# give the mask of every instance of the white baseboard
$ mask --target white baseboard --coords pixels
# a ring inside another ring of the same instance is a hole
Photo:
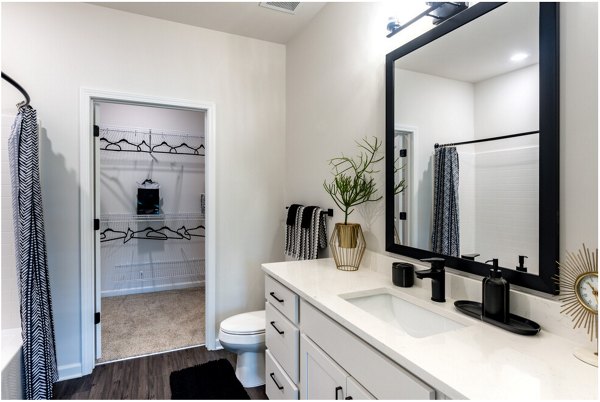
[[[120,296],[132,294],[146,293],[162,291],[183,289],[195,287],[204,286],[205,282],[203,281],[192,281],[190,282],[185,282],[173,284],[152,285],[148,286],[127,288],[128,289],[108,290],[103,290],[101,293],[101,297],[107,297]]]
[[[220,344],[220,343],[219,339],[216,339],[215,344],[215,348],[211,350],[220,350],[225,348]],[[208,347],[207,348],[208,350]]]
[[[73,363],[75,364],[64,365],[58,366],[59,381],[82,377],[83,376],[81,363]]]

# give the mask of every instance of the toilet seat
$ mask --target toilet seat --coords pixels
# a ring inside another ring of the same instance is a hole
[[[235,335],[246,336],[264,334],[265,332],[265,310],[256,311],[235,315],[228,318],[221,322],[220,329],[221,332],[231,335]]]

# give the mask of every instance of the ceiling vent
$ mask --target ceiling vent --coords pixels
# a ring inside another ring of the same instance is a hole
[[[291,14],[295,14],[295,10],[296,10],[300,3],[301,2],[259,2],[259,6],[274,10],[275,10]]]

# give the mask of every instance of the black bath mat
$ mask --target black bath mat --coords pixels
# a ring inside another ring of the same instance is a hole
[[[190,399],[205,400],[209,399],[220,400],[233,400],[250,399],[246,391],[235,375],[235,372],[229,361],[225,359],[220,359],[192,367],[177,371],[172,372],[170,376],[171,399]]]

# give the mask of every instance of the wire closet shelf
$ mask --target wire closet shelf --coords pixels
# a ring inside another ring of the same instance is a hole
[[[102,128],[98,127],[96,132],[99,139],[101,151],[122,152],[129,152],[153,154],[185,155],[194,156],[205,156],[204,137],[185,134],[165,132],[150,129],[144,130],[126,129],[107,127]]]

